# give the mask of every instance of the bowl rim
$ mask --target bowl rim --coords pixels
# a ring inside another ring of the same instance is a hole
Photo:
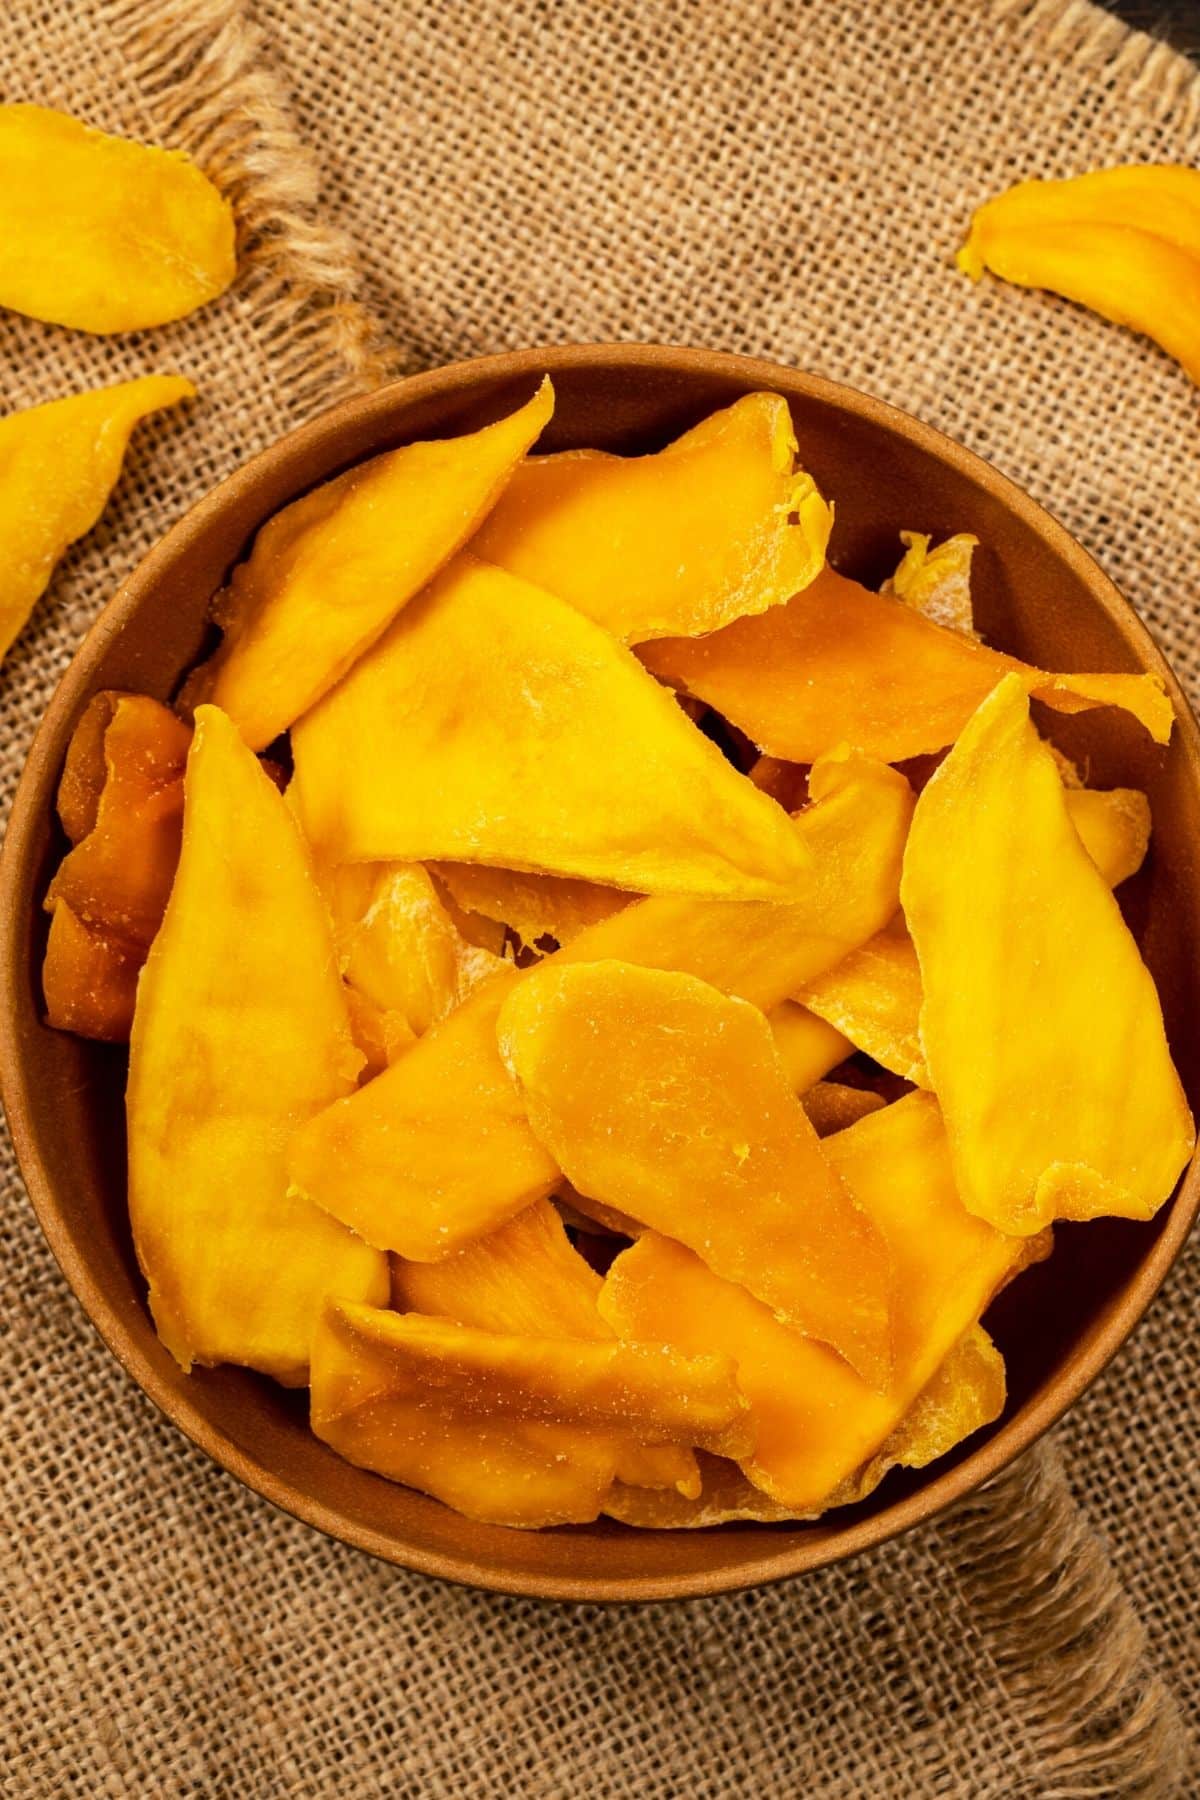
[[[399,408],[491,382],[605,365],[733,379],[748,389],[792,386],[957,467],[1051,545],[1133,647],[1145,667],[1162,676],[1176,712],[1180,749],[1195,782],[1200,766],[1200,729],[1186,695],[1147,627],[1095,561],[1049,512],[983,458],[888,402],[841,383],[764,359],[684,346],[620,342],[536,347],[459,360],[344,400],[277,439],[226,476],[188,509],[125,576],[82,640],[41,717],[18,782],[0,856],[0,1090],[22,1178],[44,1235],[73,1293],[107,1348],[159,1410],[217,1464],[281,1510],[341,1542],[407,1569],[496,1593],[569,1602],[611,1603],[696,1598],[763,1585],[844,1560],[930,1520],[998,1475],[1049,1429],[1105,1369],[1141,1320],[1176,1259],[1200,1209],[1200,1148],[1184,1171],[1146,1260],[1083,1343],[987,1441],[913,1491],[863,1519],[810,1539],[802,1530],[786,1548],[715,1569],[615,1577],[556,1575],[521,1569],[495,1569],[474,1554],[413,1546],[313,1498],[228,1437],[155,1369],[128,1321],[104,1293],[71,1236],[66,1216],[38,1151],[28,1102],[18,1021],[25,960],[21,884],[26,848],[41,822],[33,776],[61,758],[64,734],[101,652],[145,601],[188,540],[279,461],[302,450],[334,449],[347,422],[384,420]]]

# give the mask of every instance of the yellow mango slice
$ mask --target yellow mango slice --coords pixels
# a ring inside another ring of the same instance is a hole
[[[777,1050],[794,1092],[802,1096],[855,1050],[854,1044],[833,1026],[799,1003],[786,999],[767,1014]]]
[[[193,384],[180,376],[145,376],[107,388],[76,394],[0,418],[0,654],[7,652],[49,582],[54,567],[67,546],[90,531],[99,518],[117,480],[132,431],[141,419],[195,395]],[[0,267],[9,247],[0,225]],[[7,109],[0,106],[0,164],[2,168],[3,114]],[[68,235],[63,243],[75,252]],[[0,218],[7,202],[0,198]]]
[[[787,402],[775,394],[753,392],[722,410],[654,456],[623,457],[590,450],[527,459],[475,539],[475,553],[568,602],[629,644],[664,636],[701,634],[780,603],[810,582],[823,564],[833,516],[809,475],[795,469],[796,443]]]
[[[582,880],[466,863],[434,862],[430,869],[460,907],[498,921],[511,928],[528,947],[539,945],[544,938],[553,938],[558,945],[568,943],[583,930],[631,903],[630,893]]]
[[[182,853],[166,914],[142,974],[132,1037],[127,1095],[130,1219],[158,1333],[181,1365],[240,1362],[294,1386],[307,1380],[310,1339],[325,1295],[382,1303],[389,1289],[386,1260],[309,1202],[288,1192],[284,1152],[294,1126],[352,1088],[356,1066],[326,913],[302,842],[278,792],[222,713],[202,707],[187,765]]]
[[[291,1175],[298,1188],[374,1244],[416,1260],[436,1260],[510,1218],[530,1202],[553,1191],[560,1172],[532,1133],[496,1045],[496,1018],[514,973],[477,990],[377,1080],[298,1130],[291,1149]],[[659,898],[640,900],[583,932],[555,958],[561,962],[614,959],[689,972],[768,1010],[798,984],[838,961],[887,922],[897,909],[903,849],[913,805],[912,789],[898,772],[861,758],[834,756],[813,770],[814,801],[794,825],[808,852],[804,874],[788,904],[718,902]]]
[[[258,532],[249,556],[214,603],[214,616],[225,634],[216,654],[191,677],[183,693],[185,706],[211,701],[229,713],[252,748],[262,749],[319,701],[384,632],[398,613],[469,538],[553,413],[554,391],[546,378],[533,398],[514,413],[472,434],[403,446],[357,465],[274,514]]]
[[[894,574],[883,586],[882,593],[894,595],[925,617],[938,624],[971,635],[975,634],[970,579],[973,554],[979,539],[968,533],[956,534],[931,549],[931,538],[926,534],[902,530],[900,536],[907,549]]]
[[[687,1359],[635,1344],[490,1333],[436,1319],[332,1301],[315,1333],[312,1362],[312,1424],[314,1432],[349,1460],[438,1497],[464,1515],[506,1525],[529,1527],[594,1519],[617,1466],[622,1431],[681,1448],[696,1442],[719,1453],[749,1446],[746,1411],[729,1364],[713,1357]]]
[[[957,1196],[946,1136],[937,1105],[930,1095],[914,1093],[824,1141],[822,1148],[886,1243],[895,1275],[892,1328],[895,1355],[891,1381],[883,1392],[869,1385],[837,1353],[780,1321],[744,1288],[713,1273],[688,1247],[650,1232],[614,1260],[601,1294],[600,1309],[619,1334],[647,1342],[660,1341],[687,1355],[702,1339],[708,1353],[732,1357],[758,1433],[753,1457],[739,1459],[750,1478],[775,1500],[801,1514],[818,1510],[878,1453],[952,1350],[981,1315],[997,1289],[1046,1246],[1005,1236],[968,1213]]]
[[[1006,672],[1017,672],[1026,690],[1056,710],[1073,712],[1101,705],[1119,705],[1137,717],[1156,742],[1166,743],[1172,727],[1172,707],[1158,678],[1152,675],[1054,674],[1035,669],[931,621],[896,597],[876,594],[826,567],[802,594],[759,617],[743,619],[704,639],[663,640],[639,652],[652,672],[712,705],[771,756],[797,762],[809,762],[843,742],[889,763],[937,751],[954,741],[973,712]]]
[[[828,1496],[821,1511],[865,1498],[893,1466],[925,1467],[1000,1415],[1007,1395],[1003,1359],[982,1327],[974,1326],[952,1350],[876,1455]],[[649,1491],[617,1481],[604,1502],[604,1513],[623,1522],[650,1529],[696,1529],[734,1521],[780,1522],[806,1516],[771,1498],[748,1479],[737,1464],[702,1452],[698,1458],[701,1481],[700,1493],[694,1498],[669,1490]]]
[[[100,132],[60,112],[27,103],[0,105],[0,305],[48,322],[100,334],[143,329],[180,319],[225,291],[236,274],[234,219],[229,203],[188,156]]]
[[[568,875],[636,891],[777,899],[804,866],[803,848],[786,814],[737,772],[610,634],[550,595],[464,553],[407,609],[380,642],[293,732],[296,804],[308,838],[329,861],[426,860],[470,861]]]
[[[1200,296],[1200,171],[1174,165],[1136,165],[1089,172],[1063,181],[1026,181],[984,204],[973,216],[967,241],[958,254],[958,265],[975,281],[987,270],[1014,284],[1048,289],[1147,335],[1181,363],[1193,380],[1200,380],[1200,330],[1196,323]]]
[[[822,1153],[815,1131],[791,1090],[762,1013],[690,976],[613,962],[561,966],[552,960],[531,973],[509,993],[497,1023],[501,1053],[523,1096],[531,1126],[575,1188],[692,1247],[712,1269],[745,1286],[782,1319],[836,1347],[866,1378],[883,1385],[890,1364],[889,1305],[890,1271],[882,1243]]]
[[[421,864],[346,864],[331,871],[326,879],[340,969],[348,983],[386,1019],[396,1016],[402,1023],[401,1041],[411,1041],[452,1011],[473,989],[503,967],[500,957],[465,940],[441,901],[431,877]]]
[[[1194,1145],[1193,1123],[1166,1041],[1158,995],[1115,901],[1073,827],[1056,765],[1031,724],[1022,680],[1008,676],[983,703],[919,798],[906,850],[902,900],[922,972],[921,1036],[927,1067],[944,1110],[962,1199],[967,1209],[1007,1231],[1031,1234],[1055,1218],[1085,1219],[1106,1214],[1148,1219],[1168,1196]]]
[[[1151,813],[1147,796],[1138,790],[1127,788],[1101,790],[1080,787],[1064,789],[1064,798],[1069,816],[1088,855],[1110,887],[1116,887],[1139,870],[1148,850],[1151,832]]]
[[[392,1307],[446,1319],[483,1330],[533,1337],[573,1337],[605,1342],[614,1336],[596,1306],[602,1279],[569,1242],[560,1216],[548,1201],[537,1201],[506,1224],[437,1264],[392,1259]],[[665,1487],[696,1495],[701,1487],[693,1452],[677,1446],[641,1447],[622,1440],[617,1466],[618,1479],[635,1486]]]

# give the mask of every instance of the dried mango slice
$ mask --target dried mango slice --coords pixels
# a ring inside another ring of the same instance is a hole
[[[855,1046],[841,1032],[811,1011],[794,1001],[785,1000],[769,1012],[768,1017],[776,1047],[794,1092],[802,1096],[855,1050]]]
[[[435,1265],[392,1258],[392,1307],[438,1317],[483,1330],[534,1337],[572,1337],[608,1342],[614,1335],[597,1309],[601,1278],[569,1242],[561,1218],[548,1200],[536,1202],[506,1224]],[[699,1474],[693,1452],[678,1446],[640,1447],[621,1440],[617,1478],[634,1486],[664,1487],[694,1495],[700,1491]]]
[[[801,1095],[803,1109],[818,1136],[823,1138],[846,1128],[886,1105],[883,1096],[869,1089],[851,1086],[844,1083],[820,1080]]]
[[[410,1042],[452,1011],[473,989],[503,966],[498,956],[465,940],[444,906],[429,874],[421,864],[346,864],[329,872],[325,884],[330,901],[338,959],[344,979],[383,1016],[385,1035],[400,1020],[399,1042]]]
[[[829,1495],[822,1509],[863,1500],[894,1466],[925,1467],[1000,1415],[1007,1395],[1003,1359],[982,1327],[975,1325],[953,1349],[880,1450],[868,1463]],[[695,1499],[667,1490],[651,1491],[623,1484],[619,1478],[604,1503],[604,1513],[625,1523],[651,1529],[696,1529],[735,1521],[780,1522],[808,1516],[772,1499],[748,1479],[737,1464],[701,1452],[698,1459],[702,1486]]]
[[[555,397],[547,378],[532,399],[514,413],[472,434],[402,446],[354,467],[274,514],[257,534],[249,556],[214,603],[214,615],[225,634],[216,654],[193,675],[183,692],[185,706],[212,700],[230,715],[252,748],[262,749],[319,701],[386,630],[396,615],[469,538],[551,416]]]
[[[50,925],[42,975],[47,1022],[54,1027],[101,1041],[128,1042],[133,1020],[138,978],[145,956],[144,948],[131,946],[79,918],[62,899],[55,906]]]
[[[101,334],[142,329],[180,319],[225,291],[236,274],[234,219],[230,204],[188,156],[100,132],[60,112],[22,102],[0,106],[0,305],[48,322]]]
[[[921,1037],[927,1065],[944,1110],[962,1199],[970,1211],[1010,1232],[1033,1233],[1054,1218],[1084,1219],[1106,1214],[1148,1219],[1168,1196],[1194,1145],[1193,1122],[1167,1046],[1156,988],[1113,898],[1073,827],[1056,765],[1029,721],[1028,699],[1020,678],[1007,677],[981,706],[917,802],[906,852],[902,899],[922,971]]]
[[[107,388],[77,394],[0,418],[0,656],[7,652],[49,582],[54,567],[67,546],[90,531],[99,518],[117,480],[132,431],[143,418],[195,395],[194,385],[180,376],[146,376]],[[0,168],[3,162],[3,114],[7,109],[0,106]],[[6,254],[7,239],[0,225],[0,267]],[[62,241],[75,253],[69,234]],[[0,179],[0,193],[12,191]],[[0,198],[0,217],[7,202]]]
[[[312,1368],[312,1424],[314,1432],[349,1460],[434,1495],[468,1516],[525,1528],[594,1518],[612,1480],[624,1431],[683,1448],[694,1442],[719,1452],[749,1445],[744,1406],[730,1364],[713,1357],[686,1359],[634,1344],[494,1334],[441,1320],[333,1301],[314,1334]]]
[[[310,1338],[325,1295],[383,1302],[389,1289],[386,1260],[287,1187],[284,1150],[294,1126],[352,1087],[356,1066],[326,913],[301,840],[279,794],[221,712],[202,707],[188,763],[182,850],[171,899],[139,983],[127,1092],[130,1212],[138,1258],[149,1282],[151,1307],[159,1334],[181,1365],[241,1362],[293,1386],[307,1380]]]
[[[1174,165],[1133,165],[1089,172],[1063,181],[1026,181],[982,205],[973,216],[967,241],[958,254],[958,266],[975,281],[987,270],[1017,285],[1048,289],[1149,336],[1182,364],[1193,380],[1200,380],[1200,332],[1195,324],[1200,295],[1200,171]]]
[[[511,928],[527,946],[533,947],[549,936],[560,945],[570,941],[582,931],[631,903],[630,893],[582,880],[458,862],[433,862],[430,869],[460,907],[498,921]]]
[[[740,620],[707,638],[666,640],[643,648],[641,658],[654,673],[712,705],[772,757],[807,763],[843,742],[889,763],[940,750],[954,741],[978,705],[1007,671],[1019,674],[1026,690],[1057,710],[1071,712],[1115,704],[1133,713],[1157,742],[1168,741],[1174,716],[1159,677],[1147,674],[1054,674],[1036,670],[929,620],[898,598],[874,593],[827,568],[795,599],[758,617]]]
[[[538,870],[640,891],[777,899],[804,867],[803,847],[787,815],[736,771],[609,634],[551,595],[465,554],[457,558],[293,733],[295,801],[307,836],[330,861],[443,859]]]
[[[657,637],[705,633],[783,602],[813,579],[823,563],[833,515],[810,476],[794,467],[797,447],[787,402],[775,394],[753,392],[716,414],[657,454],[625,458],[587,449],[526,460],[475,540],[475,553],[568,602],[629,644]]]
[[[967,1213],[956,1193],[947,1141],[937,1104],[930,1095],[914,1093],[824,1141],[822,1147],[886,1242],[895,1272],[892,1330],[895,1354],[891,1383],[882,1393],[866,1383],[837,1353],[779,1321],[744,1288],[715,1275],[690,1249],[649,1232],[615,1260],[604,1283],[599,1308],[618,1333],[647,1342],[662,1341],[686,1355],[702,1339],[708,1352],[732,1357],[758,1431],[754,1456],[740,1459],[745,1472],[775,1500],[801,1514],[818,1510],[879,1452],[915,1401],[1006,1279],[1045,1247],[1005,1236]]]
[[[882,593],[894,595],[925,617],[940,625],[974,636],[974,622],[970,580],[973,552],[978,546],[978,538],[966,533],[956,534],[931,549],[930,535],[902,530],[900,536],[907,549],[892,577],[883,584]]]
[[[532,1200],[552,1192],[559,1172],[532,1132],[496,1047],[496,1017],[513,975],[479,989],[377,1080],[298,1130],[291,1151],[291,1175],[297,1187],[373,1243],[417,1260],[436,1260],[504,1222]],[[794,824],[809,853],[804,876],[785,905],[656,898],[638,901],[587,930],[556,955],[559,962],[616,959],[689,972],[768,1009],[802,981],[838,961],[892,918],[898,904],[900,866],[913,803],[911,788],[897,771],[859,757],[834,756],[813,770],[814,801]]]
[[[761,1012],[690,976],[613,962],[561,966],[551,959],[512,988],[498,1019],[501,1053],[523,1096],[532,1128],[574,1187],[689,1245],[712,1269],[744,1285],[779,1317],[837,1348],[867,1379],[883,1385],[890,1365],[889,1306],[890,1271],[882,1243],[823,1154],[815,1132],[795,1098]]]
[[[1072,786],[1063,790],[1067,811],[1087,853],[1110,887],[1116,887],[1136,873],[1144,861],[1149,845],[1152,824],[1149,800],[1140,790],[1125,788],[1102,790]]]

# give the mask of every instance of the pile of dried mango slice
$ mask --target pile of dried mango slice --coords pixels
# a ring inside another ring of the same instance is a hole
[[[1153,983],[1112,892],[1146,856],[1150,809],[1135,789],[1092,790],[1040,734],[1031,712],[1120,706],[1165,744],[1172,707],[1154,676],[1038,670],[980,641],[970,605],[972,538],[907,534],[884,592],[873,592],[826,565],[832,510],[803,470],[784,400],[750,393],[653,455],[531,454],[554,409],[549,381],[514,412],[469,435],[394,449],[302,497],[266,523],[213,605],[221,645],[186,681],[175,709],[140,694],[100,694],[78,721],[58,801],[69,848],[49,887],[45,995],[52,1024],[129,1046],[129,1212],[159,1336],[184,1368],[233,1362],[310,1391],[313,1431],[346,1458],[482,1520],[526,1528],[609,1517],[650,1528],[809,1517],[866,1495],[894,1465],[925,1466],[1002,1412],[1005,1368],[981,1321],[996,1292],[1051,1249],[1055,1220],[1151,1216],[1169,1195],[1195,1141]]]

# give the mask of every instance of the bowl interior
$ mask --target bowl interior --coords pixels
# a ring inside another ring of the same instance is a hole
[[[979,536],[974,582],[980,626],[991,641],[1045,668],[1098,670],[1165,669],[1147,634],[1098,570],[1049,517],[977,459],[878,402],[774,366],[699,352],[619,347],[520,353],[438,371],[336,409],[242,469],[184,519],[134,573],[89,636],[52,703],[27,765],[4,852],[3,1055],[5,1102],[30,1192],[67,1277],[110,1346],[163,1409],[212,1455],[274,1501],[337,1536],[409,1566],[503,1590],[585,1599],[646,1598],[717,1591],[812,1567],[850,1553],[926,1517],[1000,1467],[1058,1415],[1106,1361],[1146,1305],[1178,1248],[1196,1205],[1196,1171],[1151,1227],[1113,1221],[1060,1230],[1055,1256],[1008,1289],[986,1320],[1009,1364],[1010,1402],[1003,1420],[927,1473],[891,1475],[869,1501],[806,1527],[732,1525],[702,1532],[646,1533],[607,1523],[531,1534],[472,1524],[431,1500],[346,1465],[308,1433],[303,1399],[232,1368],[183,1376],[153,1334],[131,1244],[124,1194],[123,1054],[54,1032],[41,1024],[42,893],[63,846],[52,804],[68,735],[85,702],[100,688],[131,688],[167,699],[205,639],[207,603],[262,521],[283,503],[362,457],[417,437],[448,435],[484,425],[529,396],[535,376],[550,369],[559,399],[545,448],[591,445],[623,452],[649,451],[745,391],[770,386],[790,399],[802,460],[837,506],[832,561],[871,582],[894,567],[901,528]],[[1173,683],[1182,718],[1170,750],[1160,751],[1125,717],[1110,711],[1050,721],[1053,737],[1102,785],[1133,783],[1149,792],[1156,826],[1150,859],[1121,897],[1158,982],[1173,1048],[1194,1109],[1200,1100],[1200,974],[1186,947],[1200,937],[1200,764],[1195,726]]]

